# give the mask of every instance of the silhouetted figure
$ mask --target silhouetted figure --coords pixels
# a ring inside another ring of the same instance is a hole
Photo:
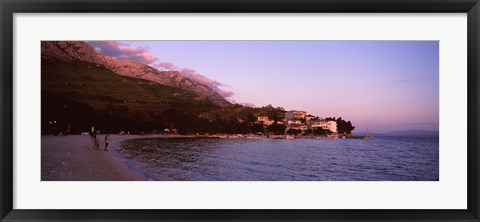
[[[94,141],[94,148],[95,150],[99,150],[99,140],[96,136],[95,134]]]
[[[96,135],[97,134],[92,134],[92,149],[97,150],[99,149],[99,140]]]
[[[108,151],[109,140],[109,136],[110,135],[106,134],[105,139],[105,144],[104,151]]]
[[[94,126],[92,126],[91,130],[90,135],[92,139],[95,137],[96,137],[96,132]]]

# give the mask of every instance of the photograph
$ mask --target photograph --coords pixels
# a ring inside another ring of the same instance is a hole
[[[80,40],[76,41],[41,41],[41,181],[290,181],[439,181],[439,41],[412,40],[198,40]],[[17,135],[21,140],[29,140],[28,135]]]
[[[0,221],[273,221],[278,222],[301,221],[480,221],[479,134],[479,92],[480,0],[344,1],[317,0],[299,1],[289,0],[247,1],[95,0],[68,2],[64,0],[0,0],[2,15],[1,67],[2,145]]]

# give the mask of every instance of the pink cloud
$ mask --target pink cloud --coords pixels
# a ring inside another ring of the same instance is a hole
[[[255,107],[255,104],[248,102],[238,102],[235,100],[230,98],[226,98],[226,100],[233,104],[237,104],[242,105],[248,107]]]
[[[179,69],[172,63],[170,62],[157,62],[159,59],[151,54],[149,52],[149,47],[138,47],[136,48],[132,47],[127,43],[119,41],[88,41],[87,43],[103,54],[120,59],[127,59],[139,62],[145,64],[153,66],[159,69],[168,70],[170,71]],[[220,82],[211,79],[199,73],[192,69],[184,68],[180,70],[181,74],[186,77],[209,87],[220,95],[224,97],[230,97],[235,93],[219,88],[222,87],[227,87]]]
[[[249,107],[255,107],[255,104],[248,102],[244,102],[246,103],[239,103],[242,105]]]
[[[228,91],[217,88],[218,89],[214,89],[217,93],[223,97],[229,97],[233,96],[234,93],[232,91]]]
[[[180,70],[180,73],[186,77],[205,85],[209,87],[223,97],[229,97],[233,96],[234,93],[232,91],[228,91],[220,88],[221,87],[226,87],[223,84],[215,80],[210,79],[200,74],[194,70],[192,69],[185,68]]]
[[[138,54],[134,54],[126,56],[123,58],[139,62],[145,64],[150,64],[158,60],[158,58],[157,58],[152,55],[148,53],[140,53]]]
[[[114,57],[120,59],[127,59],[139,62],[147,65],[153,63],[159,59],[148,52],[150,48],[146,47],[137,47],[139,48],[130,47],[128,43],[117,41],[90,41],[86,42],[93,47],[98,50],[103,54]]]
[[[189,78],[206,85],[211,86],[222,86],[222,84],[215,80],[212,80],[198,73],[194,70],[186,68],[183,69],[179,71],[186,77]]]
[[[152,66],[154,66],[158,68],[162,68],[168,70],[174,70],[178,68],[172,63],[170,62],[159,62],[161,63],[157,63]]]

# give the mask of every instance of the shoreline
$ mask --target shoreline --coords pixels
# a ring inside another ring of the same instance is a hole
[[[146,135],[111,135],[109,147],[114,159],[118,161],[139,178],[139,181],[157,181],[147,173],[142,170],[136,160],[124,158],[120,152],[121,148],[120,147],[122,143],[128,140],[143,139],[167,138],[193,138],[195,137],[180,135],[171,135],[151,134]]]
[[[100,142],[100,150],[92,150],[92,142],[90,136],[80,135],[57,136],[45,135],[41,135],[41,181],[143,181],[148,180],[148,176],[141,173],[144,172],[134,167],[115,150],[123,141],[131,139],[148,138],[164,138],[185,137],[183,136],[145,135],[110,135],[109,142],[108,152],[103,150],[104,144],[104,135],[98,135]]]
[[[100,146],[100,150],[93,150],[90,136],[86,135],[79,135],[57,136],[46,135],[41,136],[41,180],[44,181],[154,181],[156,180],[141,168],[141,164],[132,159],[125,158],[121,153],[121,143],[128,140],[141,139],[170,138],[224,138],[233,139],[237,138],[270,139],[293,139],[280,135],[274,135],[269,137],[256,135],[242,137],[236,134],[197,135],[163,135],[159,134],[137,135],[123,135],[111,134],[109,137],[109,143],[108,152],[103,151],[104,141],[105,134],[99,134]],[[301,136],[294,139],[335,139],[326,137],[320,138],[316,138]]]

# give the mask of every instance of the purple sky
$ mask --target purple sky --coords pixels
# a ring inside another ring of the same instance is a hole
[[[304,110],[314,115],[325,117],[332,116],[340,117],[352,121],[358,131],[385,132],[389,131],[417,129],[422,130],[438,130],[439,112],[439,41],[121,41],[87,42],[107,55],[134,60],[167,70],[179,70],[186,76],[210,86],[231,101],[259,106],[271,104],[276,107],[281,106],[287,109]]]

